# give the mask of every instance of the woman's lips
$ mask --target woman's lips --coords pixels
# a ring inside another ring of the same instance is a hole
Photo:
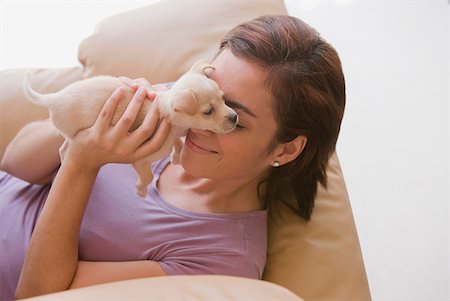
[[[189,148],[198,153],[205,153],[203,154],[217,153],[216,151],[210,150],[205,148],[201,146],[192,139],[192,133],[189,133],[186,138],[185,144],[189,147]]]

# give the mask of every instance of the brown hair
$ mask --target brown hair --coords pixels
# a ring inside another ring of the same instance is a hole
[[[335,149],[345,105],[345,83],[341,65],[338,55],[334,48],[322,38],[316,30],[297,18],[279,15],[281,16],[264,16],[238,26],[231,30],[222,40],[219,51],[228,48],[238,57],[248,60],[264,67],[267,71],[266,85],[275,100],[274,105],[275,118],[278,126],[273,145],[290,141],[301,135],[307,137],[307,143],[301,154],[293,161],[276,168],[273,168],[264,183],[264,193],[260,196],[266,207],[282,201],[306,220],[310,220],[319,183],[326,187],[327,180],[326,171],[327,162]],[[287,201],[287,197],[293,193],[296,197],[298,206],[292,206]]]

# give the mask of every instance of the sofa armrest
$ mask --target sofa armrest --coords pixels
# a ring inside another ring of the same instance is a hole
[[[95,300],[147,300],[170,301],[174,300],[217,301],[277,300],[288,301],[302,301],[302,299],[284,287],[265,281],[239,277],[210,275],[203,275],[201,276],[168,276],[130,280],[98,285],[27,299],[26,300],[41,301],[62,301]]]

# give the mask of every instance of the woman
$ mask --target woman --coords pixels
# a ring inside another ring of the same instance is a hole
[[[0,287],[3,299],[11,298],[17,285],[16,296],[20,298],[99,283],[143,277],[177,274],[222,274],[261,278],[265,262],[267,211],[294,194],[299,205],[291,207],[305,220],[310,219],[318,182],[326,184],[325,166],[334,150],[345,105],[345,86],[339,59],[334,49],[320,37],[316,31],[298,19],[286,16],[265,16],[236,27],[224,38],[208,76],[218,83],[228,104],[238,112],[240,121],[236,131],[223,135],[192,129],[187,135],[181,154],[181,165],[175,165],[164,159],[152,165],[155,177],[145,200],[135,197],[134,189],[135,176],[129,164],[114,164],[132,162],[157,150],[166,136],[170,125],[163,121],[158,127],[158,115],[154,107],[138,130],[129,133],[129,126],[149,92],[142,88],[137,91],[124,116],[115,126],[111,126],[111,117],[122,91],[117,89],[107,101],[94,126],[77,134],[63,163],[59,166],[58,151],[62,139],[48,123],[34,123],[23,129],[9,146],[2,162],[2,169],[13,175],[31,182],[48,183],[53,179],[51,186],[31,186],[9,175],[2,175],[0,192],[5,200],[0,206],[0,220],[5,224],[16,224],[8,228],[1,226]],[[29,161],[37,163],[37,167],[30,170]],[[17,226],[17,216],[24,222]]]

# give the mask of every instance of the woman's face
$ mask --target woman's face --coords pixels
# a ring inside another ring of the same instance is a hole
[[[188,173],[196,177],[220,179],[233,179],[246,181],[259,180],[272,164],[274,160],[268,150],[276,130],[276,124],[272,107],[272,98],[265,86],[266,72],[260,66],[234,56],[230,50],[226,49],[211,63],[216,69],[209,69],[208,76],[216,81],[223,93],[227,104],[237,112],[240,120],[237,129],[227,134],[217,134],[213,132],[193,129],[188,132],[181,154],[181,161],[184,168]]]

